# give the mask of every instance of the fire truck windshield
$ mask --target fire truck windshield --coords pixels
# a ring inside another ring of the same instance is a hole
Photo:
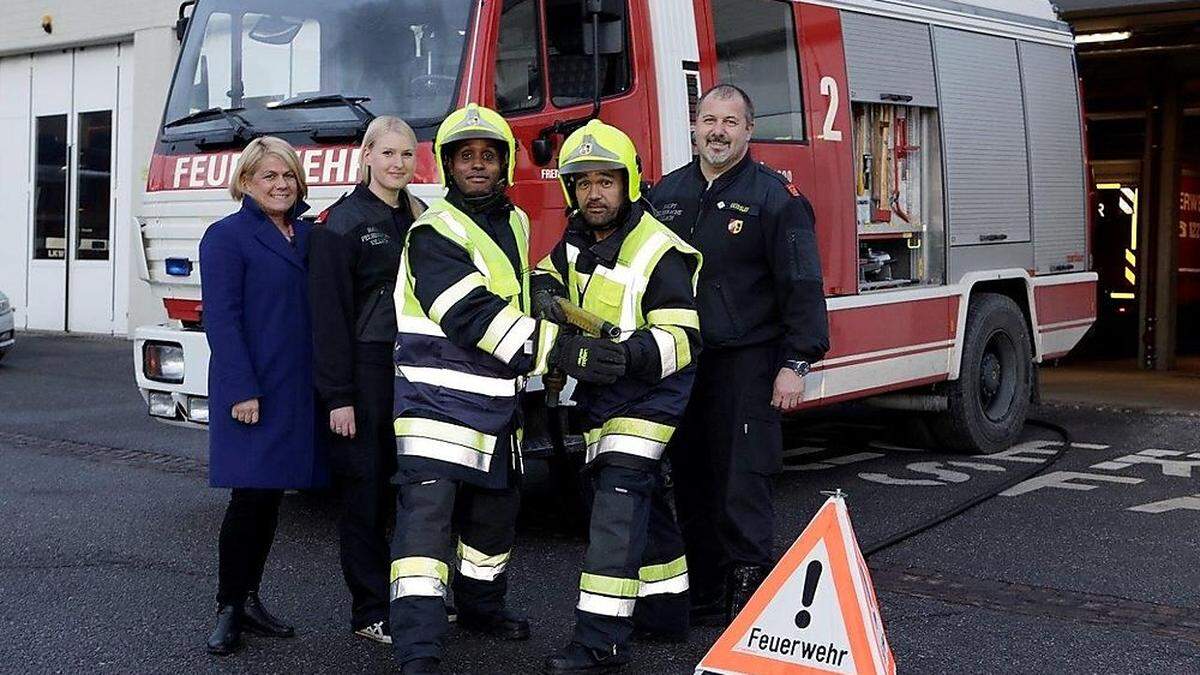
[[[374,115],[398,115],[418,129],[435,126],[451,109],[456,99],[472,5],[469,0],[200,0],[192,17],[164,117],[164,139],[230,129],[228,109],[257,134],[361,126],[364,109]]]

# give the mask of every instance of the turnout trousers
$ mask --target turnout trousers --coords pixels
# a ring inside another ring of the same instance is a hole
[[[390,592],[390,626],[395,656],[400,663],[423,657],[441,658],[442,644],[449,627],[445,605],[446,590],[452,575],[455,604],[460,615],[490,616],[503,611],[507,586],[506,568],[514,542],[516,519],[519,507],[519,489],[515,484],[501,489],[485,489],[467,482],[439,478],[405,483],[398,485],[398,505],[393,539]],[[457,540],[452,539],[452,532],[458,532]]]
[[[603,464],[587,470],[592,503],[588,545],[580,581],[580,592],[573,640],[592,648],[607,651],[626,646],[635,628],[657,635],[684,637],[688,628],[688,574],[679,530],[667,501],[661,473]]]
[[[726,575],[732,567],[753,566],[769,569],[773,564],[774,511],[772,501],[772,477],[782,470],[782,433],[779,413],[769,406],[779,365],[777,344],[770,343],[751,347],[706,350],[698,356],[696,381],[683,420],[667,448],[671,459],[679,521],[685,543],[694,599],[710,599],[723,590]]]
[[[360,344],[355,365],[355,407],[356,437],[352,439],[334,435],[330,455],[341,503],[338,525],[340,558],[343,574],[352,597],[351,625],[354,630],[388,619],[388,572],[389,554],[388,529],[392,522],[396,501],[390,480],[395,468],[395,439],[392,427],[393,373],[390,344]]]

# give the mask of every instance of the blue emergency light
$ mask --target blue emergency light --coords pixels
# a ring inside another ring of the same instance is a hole
[[[165,263],[166,273],[171,276],[186,277],[191,275],[193,268],[193,264],[191,260],[186,258],[166,258]]]

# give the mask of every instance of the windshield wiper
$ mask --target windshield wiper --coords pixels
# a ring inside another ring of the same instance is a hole
[[[225,120],[233,130],[236,137],[249,139],[255,127],[247,120],[235,112],[245,109],[240,107],[227,109],[219,107],[212,107],[203,110],[197,111],[163,124],[165,129],[211,119],[221,118]]]
[[[366,96],[346,96],[339,94],[327,94],[325,95],[299,96],[279,101],[267,103],[266,107],[272,109],[329,108],[341,105],[349,109],[363,126],[369,123],[377,116],[361,104],[372,99]]]

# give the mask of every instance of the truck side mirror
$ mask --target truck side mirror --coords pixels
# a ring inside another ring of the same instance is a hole
[[[186,34],[187,28],[190,22],[191,16],[184,11],[189,7],[195,7],[197,0],[186,0],[179,5],[177,20],[174,27],[174,31],[178,41],[182,42]]]

